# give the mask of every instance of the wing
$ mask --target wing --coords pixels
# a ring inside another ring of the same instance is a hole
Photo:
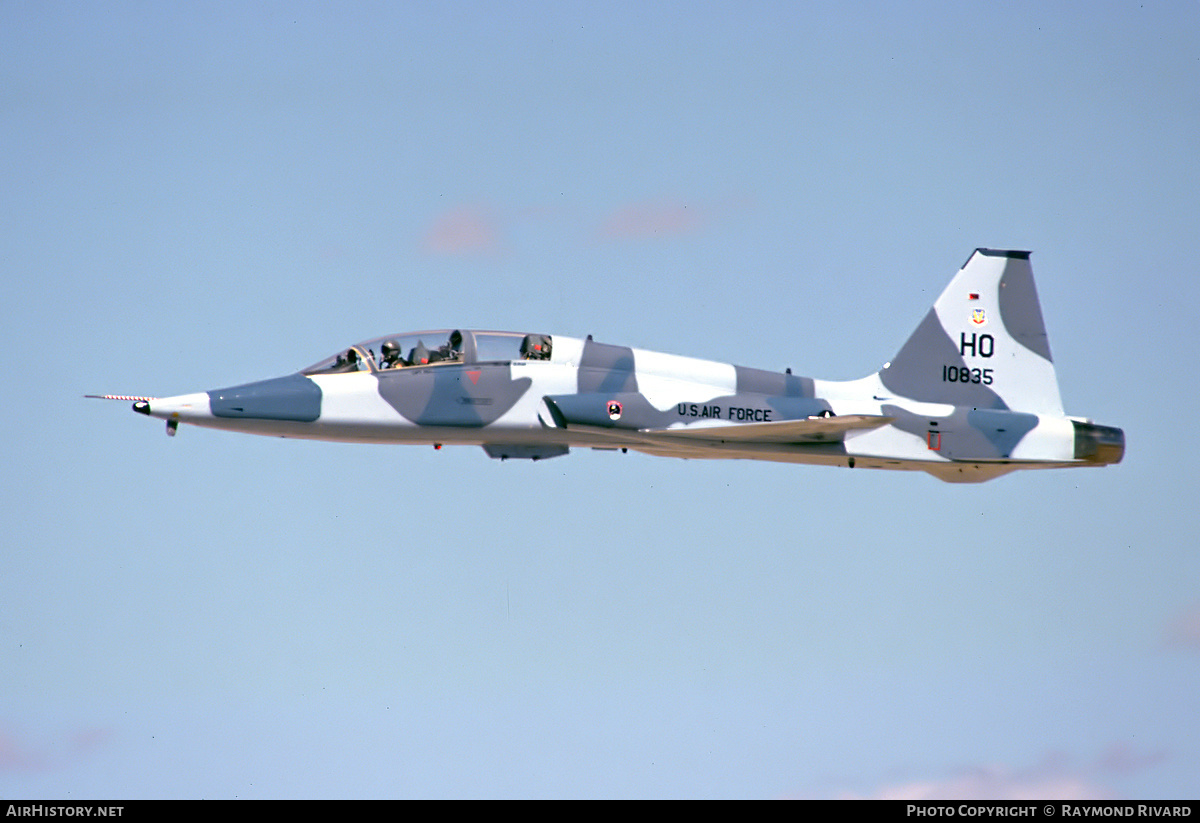
[[[845,415],[759,423],[711,425],[695,424],[687,427],[650,430],[640,430],[641,434],[672,440],[701,441],[724,443],[825,443],[843,440],[848,431],[877,428],[893,421],[893,417],[868,415]]]
[[[612,442],[614,446],[624,446],[647,451],[684,451],[698,453],[710,448],[725,446],[746,446],[813,445],[841,442],[849,431],[878,428],[893,421],[893,417],[866,415],[847,415],[843,416],[744,424],[694,424],[685,428],[634,429],[569,423],[564,426],[567,430],[598,437]]]
[[[544,426],[583,435],[580,445],[590,445],[600,441],[614,448],[631,448],[652,453],[682,456],[732,456],[733,451],[762,455],[773,452],[795,453],[813,449],[824,451],[835,446],[841,452],[841,443],[850,432],[873,429],[894,422],[894,417],[878,415],[832,415],[826,403],[808,398],[773,399],[769,413],[791,412],[790,419],[758,422],[734,422],[728,419],[734,409],[767,413],[766,407],[750,398],[739,403],[713,404],[714,417],[683,422],[674,413],[656,410],[638,393],[619,393],[610,395],[590,394],[545,396],[539,418]],[[686,404],[694,415],[699,405]]]

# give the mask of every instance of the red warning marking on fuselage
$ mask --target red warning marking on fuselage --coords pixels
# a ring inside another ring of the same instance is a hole
[[[466,373],[469,378],[473,384],[477,384],[479,379],[481,375],[481,371],[475,370],[477,371],[467,371]]]

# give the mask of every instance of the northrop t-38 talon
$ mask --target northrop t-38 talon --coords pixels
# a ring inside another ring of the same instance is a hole
[[[981,482],[1018,469],[1102,466],[1122,460],[1124,431],[1064,414],[1028,252],[979,249],[972,254],[894,358],[875,374],[852,381],[830,381],[644,350],[549,334],[454,330],[396,334],[359,343],[295,374],[223,389],[163,398],[105,396],[135,401],[134,411],[166,420],[169,435],[182,423],[254,434],[347,442],[481,445],[490,457],[534,460],[566,455],[571,447],[628,450],[679,458],[737,458],[864,468],[922,470],[950,482]]]

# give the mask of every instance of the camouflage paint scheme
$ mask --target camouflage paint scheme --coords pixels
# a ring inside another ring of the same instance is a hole
[[[570,447],[629,450],[682,458],[738,458],[883,469],[922,470],[950,482],[981,482],[1017,469],[1107,465],[1122,460],[1124,431],[1064,415],[1028,252],[976,249],[893,360],[876,373],[855,381],[827,381],[560,336],[462,330],[400,334],[361,343],[296,374],[218,390],[165,398],[138,398],[134,410],[166,421],[172,435],[180,423],[264,435],[353,442],[480,445],[493,458],[541,459],[567,454]]]

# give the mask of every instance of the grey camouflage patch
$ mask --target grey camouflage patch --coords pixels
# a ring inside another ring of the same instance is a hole
[[[240,418],[308,422],[316,421],[320,415],[322,394],[320,387],[307,377],[297,374],[209,391],[210,410],[214,416],[224,418]]]
[[[1016,342],[1048,361],[1052,361],[1048,338],[1027,253],[1023,258],[1010,258],[1000,281],[999,292],[999,304],[1002,321],[1008,332]]]
[[[1007,409],[1005,402],[993,391],[981,383],[949,383],[941,380],[939,363],[955,367],[966,367],[966,362],[960,351],[959,342],[953,341],[945,331],[934,309],[930,309],[918,327],[888,366],[879,372],[879,377],[884,386],[895,395],[920,401],[964,405],[987,409]]]
[[[738,394],[758,394],[782,397],[814,397],[814,381],[810,378],[739,366],[735,366],[736,380],[736,390]]]
[[[995,460],[1008,459],[1021,439],[1038,424],[1038,416],[1030,414],[998,410],[981,410],[957,408],[949,416],[939,417],[917,414],[892,404],[884,404],[881,409],[885,414],[896,418],[893,424],[896,428],[924,439],[931,450],[950,460]]]
[[[612,394],[638,391],[633,350],[631,348],[598,343],[588,339],[584,344],[578,367],[578,391],[582,394],[595,392]]]
[[[464,427],[478,427],[493,423],[514,406],[533,382],[529,377],[511,378],[510,364],[443,364],[426,367],[415,367],[377,372],[379,395],[406,419],[418,425]]]

